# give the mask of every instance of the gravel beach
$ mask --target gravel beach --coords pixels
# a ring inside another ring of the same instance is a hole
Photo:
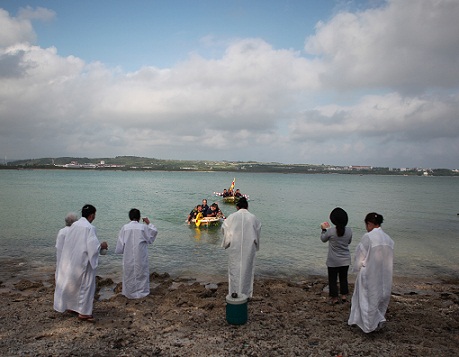
[[[452,356],[457,354],[459,347],[459,279],[437,277],[429,279],[395,278],[386,324],[381,331],[365,334],[357,327],[347,326],[350,302],[330,306],[327,291],[327,277],[310,276],[301,281],[256,278],[253,298],[248,304],[248,322],[242,325],[230,325],[226,319],[227,282],[198,282],[190,278],[174,279],[167,274],[151,273],[151,295],[138,300],[129,300],[120,294],[120,285],[98,276],[98,291],[94,307],[95,323],[79,321],[75,315],[53,311],[54,276],[40,280],[2,281],[0,287],[1,310],[0,341],[0,355],[7,356],[344,356]]]

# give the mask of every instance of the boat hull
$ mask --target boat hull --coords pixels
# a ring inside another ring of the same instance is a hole
[[[223,197],[222,199],[224,203],[231,204],[236,204],[238,199],[238,198],[233,196],[229,196],[227,197]]]
[[[203,228],[218,227],[222,224],[224,220],[223,218],[207,217],[202,217],[204,218],[200,219],[196,222],[195,218],[191,220],[191,224],[195,226],[196,227]]]

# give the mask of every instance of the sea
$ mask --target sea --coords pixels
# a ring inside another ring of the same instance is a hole
[[[109,252],[99,259],[98,275],[120,282],[122,272],[122,256],[113,254],[120,228],[129,221],[128,212],[131,208],[139,208],[143,217],[148,217],[158,229],[157,239],[149,248],[150,272],[167,273],[175,278],[192,278],[202,281],[225,281],[227,269],[227,254],[221,246],[222,234],[220,228],[193,228],[185,223],[188,213],[205,198],[211,203],[217,202],[226,217],[237,210],[234,205],[224,203],[214,193],[229,187],[233,180],[242,193],[249,195],[249,208],[262,222],[260,248],[256,258],[255,276],[265,277],[299,279],[313,275],[327,276],[326,261],[328,245],[320,240],[320,223],[329,220],[329,214],[336,207],[341,207],[347,211],[353,238],[350,248],[352,254],[365,231],[364,218],[368,212],[377,212],[384,216],[383,230],[395,241],[394,275],[404,277],[459,277],[459,177],[392,176],[327,174],[295,174],[227,172],[105,171],[101,170],[0,170],[0,281],[7,279],[35,279],[52,276],[55,269],[55,241],[58,230],[64,226],[64,217],[69,212],[80,213],[82,206],[89,203],[98,208],[94,222],[99,240],[108,242]]]

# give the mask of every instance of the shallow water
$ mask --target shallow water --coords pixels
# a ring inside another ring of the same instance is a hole
[[[31,170],[0,170],[0,260],[2,264],[1,279],[11,275],[32,277],[49,274],[54,271],[55,239],[58,230],[63,227],[65,214],[70,211],[78,212],[85,203],[96,205],[98,215],[93,223],[97,228],[99,239],[109,243],[109,253],[100,258],[99,275],[121,281],[121,257],[113,254],[119,230],[128,221],[127,212],[135,206],[159,228],[158,238],[149,249],[151,271],[167,272],[173,276],[186,276],[209,280],[226,277],[226,252],[220,247],[222,236],[219,229],[193,229],[184,223],[190,209],[206,197],[210,202],[217,201],[226,216],[235,211],[235,207],[221,202],[213,193],[229,186],[235,176],[236,187],[250,196],[249,208],[262,222],[261,248],[257,255],[256,273],[263,276],[296,277],[312,274],[326,275],[325,261],[328,247],[320,241],[320,223],[328,218],[329,212],[338,205],[348,212],[354,236],[351,248],[352,253],[364,232],[363,219],[367,212],[376,211],[384,216],[383,228],[395,241],[395,274],[402,276],[458,275],[459,267],[457,256],[459,245],[459,203],[458,177],[418,177],[386,176],[273,174],[195,172]]]

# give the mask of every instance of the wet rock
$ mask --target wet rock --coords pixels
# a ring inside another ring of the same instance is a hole
[[[209,283],[205,285],[205,289],[215,291],[218,289],[218,285],[213,283]]]

